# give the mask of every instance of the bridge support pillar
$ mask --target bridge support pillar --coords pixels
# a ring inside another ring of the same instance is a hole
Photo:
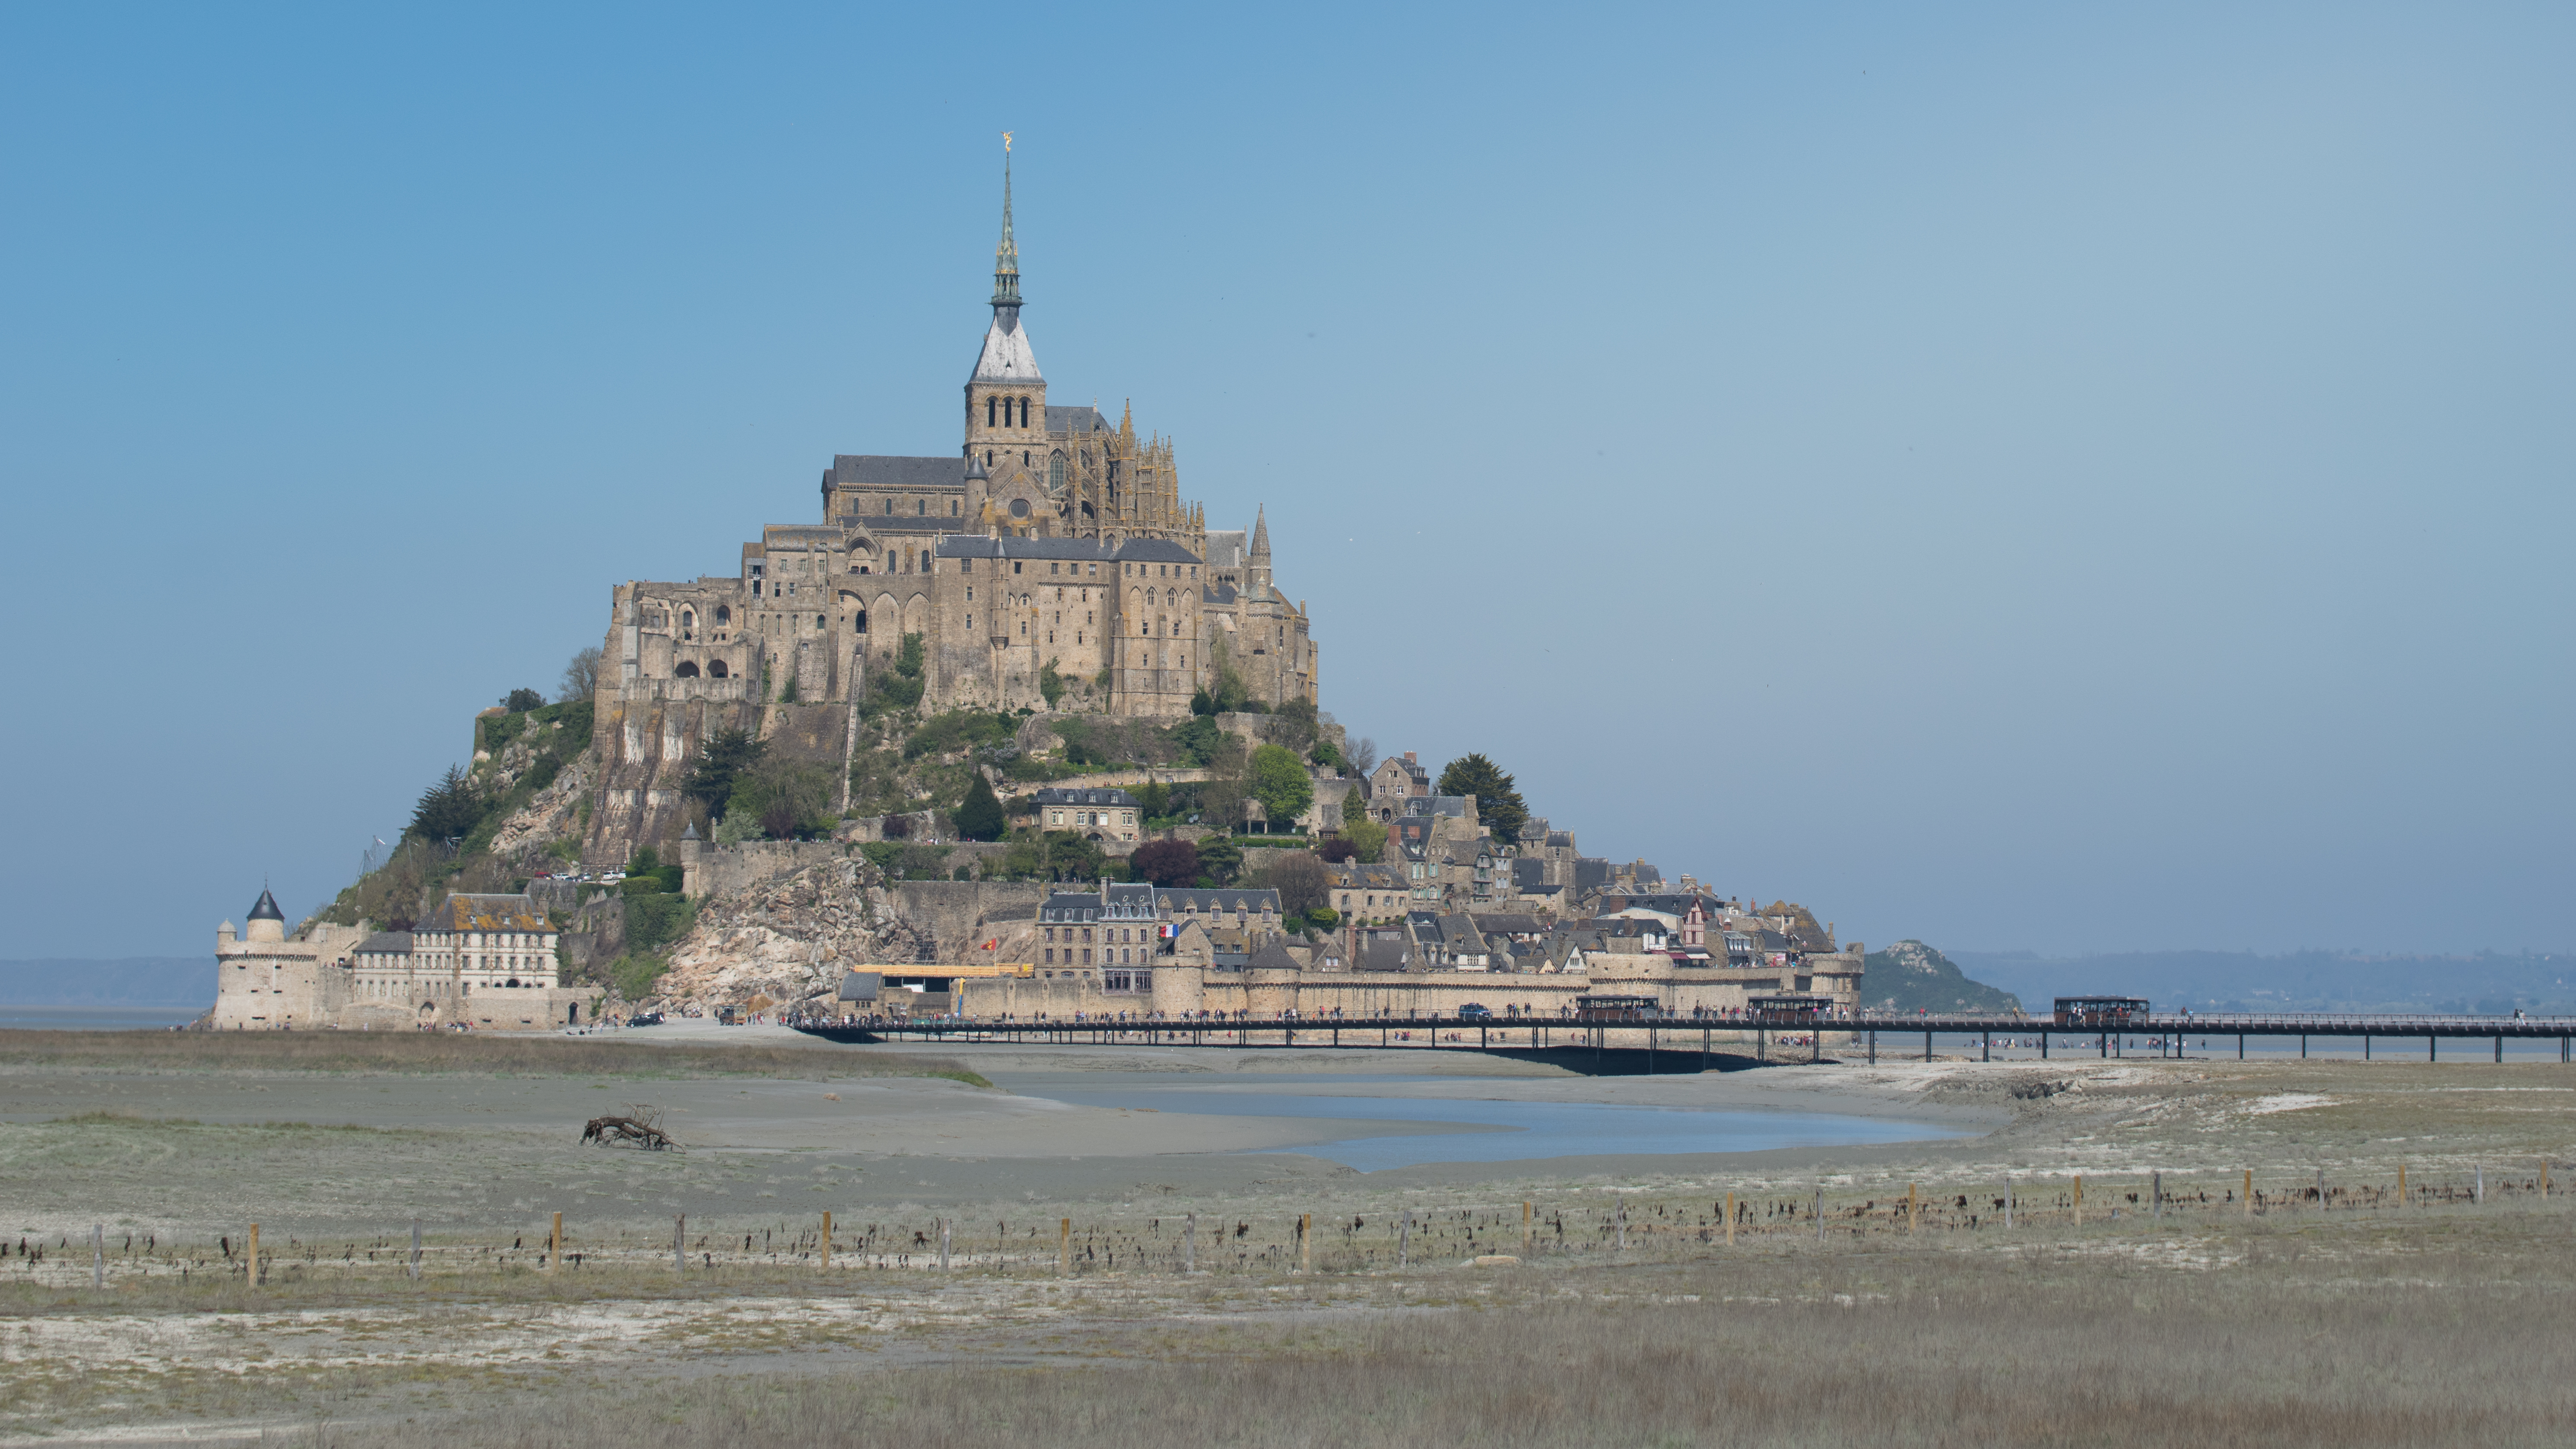
[[[1867,1050],[1869,1064],[1874,1067],[1877,1061],[1876,1038],[1876,1033],[1873,1028],[1867,1034]]]
[[[2043,1029],[2039,1034],[2040,1047],[2043,1061],[2050,1060],[2050,1040],[2048,1032]]]
[[[2308,1037],[2303,1032],[2300,1036],[2300,1058],[2305,1061],[2308,1056]]]
[[[1933,1060],[1933,1033],[1928,1030],[1924,1034],[1924,1061],[1928,1063]]]
[[[2366,1063],[2372,1059],[2372,1040],[2370,1035],[2365,1033],[2363,1037]]]
[[[2438,1037],[2428,1034],[2428,1062],[2438,1061]]]
[[[1991,1030],[1989,1029],[1981,1034],[1981,1062],[1991,1063]]]
[[[2246,1047],[2246,1035],[2240,1031],[2238,1038],[2238,1058],[2241,1062],[2245,1059]]]
[[[2503,1036],[2499,1033],[2494,1040],[2494,1061],[2500,1065],[2502,1059],[2502,1050]]]

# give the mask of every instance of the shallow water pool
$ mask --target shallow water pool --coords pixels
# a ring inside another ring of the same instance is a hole
[[[1360,1135],[1325,1143],[1260,1151],[1318,1156],[1365,1172],[1442,1162],[1488,1162],[1598,1155],[1731,1153],[1782,1148],[1924,1141],[1977,1135],[1960,1129],[1915,1122],[1822,1113],[1711,1110],[1627,1105],[1213,1091],[1174,1088],[1107,1092],[1045,1091],[1031,1093],[1082,1106],[1213,1115],[1350,1119],[1408,1124],[1402,1135]]]

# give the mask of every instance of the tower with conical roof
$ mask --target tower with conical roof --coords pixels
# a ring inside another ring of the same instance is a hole
[[[1247,580],[1256,598],[1266,598],[1272,587],[1272,561],[1271,548],[1266,522],[1266,508],[1257,508],[1256,524],[1248,550],[1247,565]]]
[[[277,942],[285,940],[285,923],[282,912],[269,889],[264,886],[260,896],[249,912],[244,935],[244,940],[256,942]]]
[[[1004,187],[1001,230],[995,258],[991,323],[966,388],[965,454],[999,473],[1006,459],[1027,465],[1047,447],[1045,382],[1020,319],[1022,300],[1012,210],[1009,135],[1006,131]]]

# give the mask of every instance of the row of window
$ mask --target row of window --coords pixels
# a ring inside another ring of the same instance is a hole
[[[1015,398],[988,395],[986,399],[986,427],[1029,427],[1031,400],[1024,396]],[[1012,420],[1015,406],[1017,421]]]
[[[1132,965],[1145,963],[1146,951],[1132,947],[1101,950],[1100,960],[1102,964]],[[1062,951],[1062,965],[1093,965],[1093,951],[1089,949],[1080,950],[1080,963],[1076,963],[1075,949],[1067,948]],[[1058,965],[1056,948],[1046,948],[1043,952],[1043,965]]]

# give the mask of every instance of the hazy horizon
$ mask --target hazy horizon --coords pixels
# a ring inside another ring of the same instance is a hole
[[[471,714],[600,640],[616,582],[723,572],[763,524],[808,521],[834,453],[946,454],[985,322],[1004,129],[1013,130],[1026,323],[1056,403],[1098,402],[1177,439],[1181,489],[1228,529],[1266,505],[1283,589],[1312,607],[1326,709],[1387,752],[1488,753],[1589,853],[1809,907],[1851,939],[1989,942],[2046,953],[2171,949],[2551,950],[2576,940],[2571,537],[2571,91],[2557,74],[2576,16],[2553,8],[1979,6],[1191,11],[1132,8],[1015,15],[1005,56],[949,12],[17,10],[0,15],[6,265],[0,428],[10,606],[29,632],[0,744],[19,765],[18,820],[0,855],[26,954],[196,954],[269,883],[294,917],[326,904],[467,744]]]

